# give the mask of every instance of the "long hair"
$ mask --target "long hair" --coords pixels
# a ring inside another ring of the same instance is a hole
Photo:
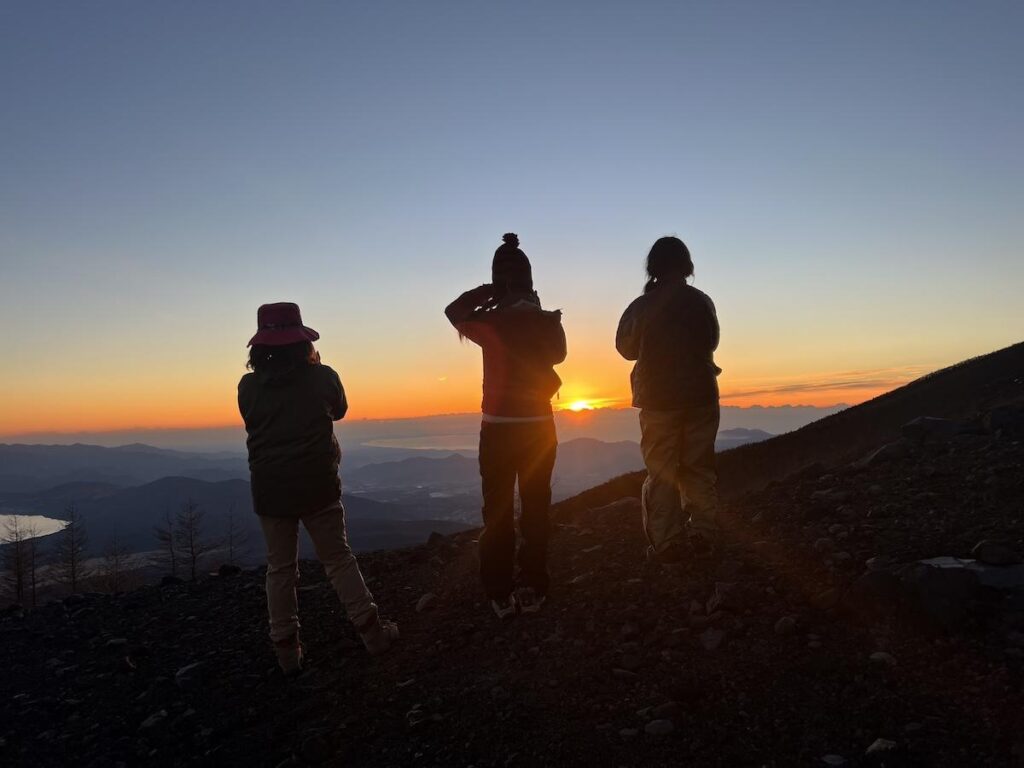
[[[274,345],[254,344],[250,347],[247,367],[257,373],[279,374],[315,362],[313,343],[307,340],[285,345]]]
[[[674,278],[680,278],[684,279],[694,276],[694,267],[690,253],[684,242],[677,237],[671,236],[666,236],[655,241],[648,254],[646,267],[648,279],[644,287],[645,294],[660,284]]]

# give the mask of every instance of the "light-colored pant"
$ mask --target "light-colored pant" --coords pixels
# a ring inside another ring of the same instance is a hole
[[[377,609],[372,596],[365,584],[357,562],[347,541],[344,509],[339,502],[313,514],[302,516],[301,521],[308,532],[318,557],[325,567],[327,577],[345,607],[349,620],[358,628],[371,624],[376,617]],[[298,579],[298,539],[300,518],[259,516],[267,548],[266,592],[270,625],[270,638],[276,643],[287,640],[296,635],[300,625],[298,620],[296,586]]]
[[[718,516],[719,503],[714,447],[720,420],[719,406],[715,405],[676,411],[654,411],[645,409],[640,411],[641,447],[648,474],[643,486],[642,497],[643,525],[648,538],[656,552],[662,552],[669,544],[685,539],[687,522],[693,530],[711,541],[717,541],[719,535]]]

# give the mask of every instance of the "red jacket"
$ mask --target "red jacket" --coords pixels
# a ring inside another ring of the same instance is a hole
[[[514,417],[542,416],[551,414],[550,398],[560,389],[561,381],[552,368],[566,358],[566,341],[561,322],[561,311],[543,311],[533,295],[510,295],[493,307],[485,310],[479,308],[484,291],[475,288],[463,294],[445,310],[449,319],[462,336],[478,344],[483,352],[483,392],[482,411],[491,416]]]

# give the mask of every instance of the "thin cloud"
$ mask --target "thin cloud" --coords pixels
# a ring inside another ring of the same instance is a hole
[[[784,381],[751,389],[729,392],[722,395],[722,399],[744,398],[771,395],[782,395],[836,391],[865,390],[889,390],[903,385],[930,371],[927,366],[909,366],[900,368],[864,371],[837,372],[817,378]]]

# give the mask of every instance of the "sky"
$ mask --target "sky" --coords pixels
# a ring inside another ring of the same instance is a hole
[[[471,412],[479,406],[480,352],[458,340],[441,311],[454,296],[489,279],[490,258],[504,231],[518,232],[545,307],[562,309],[569,346],[559,404],[628,405],[628,365],[613,348],[620,311],[641,291],[646,251],[659,236],[676,233],[689,244],[696,266],[695,285],[715,299],[721,321],[722,402],[737,405],[856,403],[938,367],[1014,343],[1024,335],[1024,150],[1024,5],[1012,2],[800,3],[560,2],[246,3],[5,2],[0,15],[0,436],[27,432],[212,426],[238,423],[235,392],[260,302],[296,301],[321,336],[320,353],[343,377],[355,419]]]

